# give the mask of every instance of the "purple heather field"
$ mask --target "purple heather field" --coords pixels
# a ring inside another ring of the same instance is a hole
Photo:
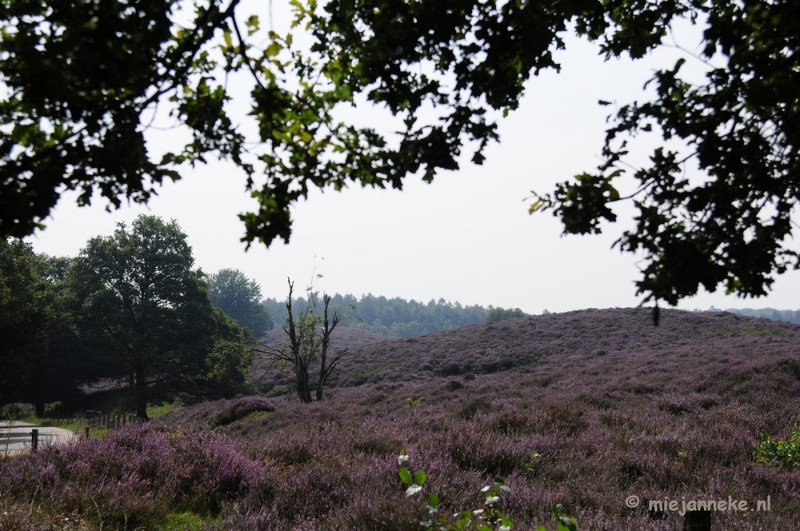
[[[648,500],[747,500],[749,508],[770,496],[770,511],[715,511],[713,530],[800,530],[800,471],[755,463],[752,452],[761,432],[787,438],[800,413],[800,326],[722,313],[663,311],[660,327],[653,327],[648,309],[607,309],[554,314],[472,326],[415,338],[383,340],[374,334],[368,342],[350,329],[338,345],[351,347],[322,403],[302,404],[291,394],[269,397],[254,396],[190,406],[140,427],[129,427],[107,436],[0,461],[0,531],[59,529],[184,529],[417,531],[428,514],[422,496],[407,498],[397,472],[400,449],[408,449],[411,469],[429,473],[422,493],[438,493],[442,515],[481,506],[481,488],[499,474],[513,491],[503,502],[516,530],[527,531],[547,523],[555,502],[577,519],[579,530],[635,531],[680,530],[683,518],[673,511],[648,512]],[[265,393],[286,382],[286,376],[261,365],[258,385]],[[635,494],[642,502],[637,508],[626,507],[626,498]]]

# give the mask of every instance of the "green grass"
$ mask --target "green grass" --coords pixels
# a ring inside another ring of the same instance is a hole
[[[192,513],[172,513],[168,516],[164,525],[159,528],[164,531],[199,531],[204,523],[203,519],[199,516]]]
[[[85,433],[86,424],[83,423],[79,424],[71,420],[25,417],[17,422],[23,422],[45,427],[55,427],[67,430],[72,432],[81,434]],[[109,430],[110,429],[93,426],[90,431],[90,437],[102,437],[108,434]]]
[[[235,421],[242,423],[252,420],[264,417],[269,413],[265,411],[254,411]]]
[[[165,404],[158,406],[147,406],[147,414],[150,419],[155,418],[163,416],[171,412],[176,411],[184,407],[182,405],[173,403],[174,404]]]
[[[736,337],[740,336],[763,337],[776,337],[783,334],[779,331],[767,329],[761,329],[753,327],[742,327],[733,330],[722,328],[715,330],[715,334],[719,337]]]

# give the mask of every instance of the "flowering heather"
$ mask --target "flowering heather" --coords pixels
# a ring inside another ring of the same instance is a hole
[[[271,401],[260,396],[248,396],[238,398],[202,403],[190,408],[183,408],[173,413],[169,418],[168,424],[194,428],[213,428],[230,424],[254,413],[261,412],[271,412],[275,409]]]
[[[10,511],[14,518],[0,517],[0,529],[29,529],[12,525],[12,521],[19,518],[20,502],[39,510],[30,517],[44,528],[53,524],[53,517],[78,519],[108,528],[152,528],[174,509],[211,517],[218,514],[224,503],[232,500],[258,507],[268,502],[271,495],[271,477],[263,464],[246,458],[232,448],[224,435],[212,432],[183,433],[179,430],[160,430],[150,426],[131,426],[105,437],[62,446],[50,446],[27,456],[8,460],[0,465],[0,501],[3,511]]]
[[[673,511],[648,511],[648,500],[747,500],[749,508],[770,496],[770,511],[714,512],[712,530],[800,530],[800,470],[755,462],[753,451],[761,433],[788,439],[800,409],[800,326],[719,313],[663,312],[661,327],[652,327],[648,310],[586,310],[522,319],[357,347],[326,401],[302,405],[293,398],[273,399],[274,410],[258,417],[230,412],[247,409],[234,400],[208,403],[177,411],[145,427],[0,463],[0,503],[9,514],[0,518],[0,529],[48,529],[54,518],[76,517],[90,529],[162,529],[169,513],[196,513],[206,529],[417,531],[428,512],[419,499],[408,499],[396,469],[401,448],[409,450],[411,469],[427,471],[426,492],[439,494],[442,515],[479,507],[483,501],[479,489],[498,474],[514,492],[505,497],[503,511],[515,517],[514,530],[531,530],[549,521],[551,508],[559,502],[582,530],[640,531],[680,529],[682,517]],[[209,430],[213,418],[241,418]],[[636,509],[625,506],[631,494],[642,500]]]

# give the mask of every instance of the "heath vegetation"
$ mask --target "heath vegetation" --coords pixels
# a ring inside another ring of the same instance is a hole
[[[514,530],[555,529],[553,507],[562,505],[556,516],[577,521],[577,528],[616,531],[675,530],[683,520],[677,512],[648,510],[649,499],[746,499],[751,507],[770,496],[770,511],[729,511],[713,513],[714,530],[800,529],[800,472],[789,457],[800,403],[800,329],[795,325],[720,313],[663,312],[661,325],[654,328],[648,310],[591,310],[517,319],[491,325],[480,325],[413,339],[399,339],[354,347],[323,401],[304,404],[291,395],[270,399],[242,397],[183,408],[140,427],[130,427],[107,436],[8,460],[0,464],[0,529],[173,529],[420,530],[422,521],[431,523],[432,506],[453,526],[469,512],[477,524],[488,495],[480,490],[499,477],[511,493],[503,491],[497,514],[512,519]],[[418,496],[406,498],[409,485],[398,473],[401,450],[407,448],[411,483],[424,487]],[[381,380],[352,384],[355,370],[382,364]],[[637,508],[626,507],[627,496],[640,498]]]

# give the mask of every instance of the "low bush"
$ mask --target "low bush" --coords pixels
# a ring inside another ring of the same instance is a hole
[[[215,427],[227,425],[239,420],[252,413],[257,412],[271,412],[275,409],[272,403],[268,400],[259,396],[250,396],[241,398],[229,400],[225,407],[221,408],[211,419],[210,426]]]
[[[764,464],[772,464],[792,470],[800,470],[800,424],[795,424],[789,438],[773,440],[768,434],[760,433],[760,441],[754,451],[754,458],[756,462]]]

